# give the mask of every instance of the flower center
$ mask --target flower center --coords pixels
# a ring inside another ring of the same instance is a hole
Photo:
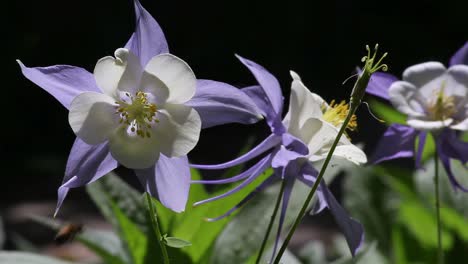
[[[330,104],[328,108],[325,104],[322,105],[323,119],[337,127],[341,126],[344,122],[349,111],[349,106],[344,100],[342,101],[338,104],[335,103],[335,99],[330,102]],[[357,119],[355,115],[353,115],[347,126],[348,130],[352,131],[356,130],[357,126]]]
[[[130,129],[131,132],[136,132],[137,135],[143,138],[146,137],[151,137],[151,133],[150,130],[153,122],[160,122],[155,117],[157,110],[156,105],[148,102],[147,94],[143,93],[145,92],[138,91],[135,96],[134,96],[127,92],[125,94],[127,98],[116,102],[117,106],[116,107],[116,112],[120,117],[119,123],[127,125]]]
[[[434,91],[435,95],[434,94],[435,99],[431,102],[429,103],[427,111],[428,111],[431,117],[435,120],[444,120],[450,117],[454,114],[455,114],[456,110],[454,99],[454,97],[450,96],[446,96],[444,92],[445,88],[445,84],[444,82],[441,88],[441,89]]]

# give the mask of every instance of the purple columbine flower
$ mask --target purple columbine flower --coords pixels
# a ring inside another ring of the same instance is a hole
[[[436,142],[436,150],[448,175],[450,181],[455,190],[459,189],[466,192],[468,188],[464,187],[456,180],[451,168],[450,159],[460,160],[464,165],[468,160],[468,143],[461,141],[458,137],[460,132],[468,131],[468,65],[468,42],[454,54],[450,61],[448,70],[440,62],[428,62],[415,65],[405,69],[401,82],[393,75],[382,73],[378,73],[372,76],[366,92],[389,101],[399,111],[407,115],[407,125],[394,124],[389,127],[378,144],[371,161],[375,163],[398,158],[411,157],[415,156],[416,167],[420,167],[421,158],[427,133],[432,133]],[[415,151],[415,141],[419,136],[419,143]]]
[[[279,84],[276,78],[260,65],[238,56],[240,60],[251,72],[260,85],[246,88],[242,90],[253,99],[262,111],[272,132],[263,142],[244,155],[231,161],[217,165],[192,165],[193,167],[203,169],[222,169],[232,167],[264,154],[260,161],[240,174],[231,178],[219,180],[208,180],[194,181],[194,183],[213,184],[219,184],[244,181],[236,187],[222,195],[194,203],[197,205],[223,198],[238,191],[253,181],[270,166],[274,168],[274,173],[234,207],[221,216],[210,220],[219,220],[229,215],[251,199],[258,193],[273,183],[281,180],[285,181],[285,188],[283,196],[279,224],[272,257],[274,257],[293,186],[297,180],[309,186],[314,184],[318,172],[314,167],[315,163],[325,159],[329,149],[337,134],[339,128],[343,122],[348,110],[348,104],[328,104],[318,95],[310,92],[304,85],[296,73],[290,72],[293,78],[289,110],[284,119],[280,120],[283,106],[283,98]],[[328,207],[345,236],[352,254],[355,254],[363,240],[363,228],[361,224],[349,217],[345,211],[336,200],[323,181],[317,191],[318,197],[318,202],[312,212],[317,213]],[[349,160],[357,164],[363,163],[367,161],[365,154],[358,148],[351,143],[347,137],[342,138],[333,155],[333,159]],[[354,118],[349,128],[354,128],[356,123]]]
[[[184,61],[169,53],[167,42],[159,25],[149,13],[135,0],[136,28],[125,47],[117,50],[114,57],[108,56],[98,61],[93,73],[78,67],[63,65],[29,68],[18,62],[24,75],[53,96],[65,107],[70,110],[69,119],[70,124],[77,137],[68,158],[64,180],[58,191],[57,213],[69,190],[93,182],[114,169],[120,164],[133,169],[146,191],[156,197],[167,207],[177,212],[183,211],[187,201],[190,183],[190,170],[186,154],[195,146],[198,140],[200,129],[231,122],[253,123],[261,119],[261,112],[252,100],[239,89],[224,83],[208,80],[197,80],[191,69]]]

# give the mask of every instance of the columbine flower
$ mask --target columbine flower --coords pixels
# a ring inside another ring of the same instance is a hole
[[[118,49],[115,53],[115,58],[109,56],[98,61],[94,70],[94,75],[97,85],[103,92],[84,92],[75,97],[70,106],[69,123],[76,135],[87,144],[92,145],[108,142],[110,153],[119,163],[126,167],[136,169],[146,169],[155,164],[161,153],[170,158],[184,156],[195,146],[198,140],[201,127],[201,121],[197,112],[192,108],[184,104],[194,96],[196,85],[196,78],[189,66],[182,60],[170,54],[163,54],[153,57],[143,69],[137,57],[126,49]]]
[[[186,154],[194,147],[198,140],[200,129],[230,122],[252,123],[261,118],[260,111],[251,99],[238,89],[227,84],[208,80],[196,80],[192,70],[184,61],[169,53],[167,43],[160,27],[147,11],[135,0],[136,29],[124,48],[116,50],[115,57],[106,57],[98,61],[93,74],[82,68],[65,65],[59,65],[48,67],[28,68],[18,61],[25,76],[52,95],[64,106],[70,110],[69,119],[70,125],[77,136],[68,159],[64,180],[58,191],[57,212],[71,187],[79,187],[94,181],[116,168],[120,164],[134,169],[145,190],[155,196],[167,207],[177,212],[184,211],[187,200],[190,182],[190,171]]]
[[[194,167],[204,169],[222,169],[234,166],[252,159],[262,154],[267,153],[260,161],[242,173],[231,178],[211,181],[207,180],[196,181],[193,183],[220,184],[244,180],[241,184],[222,195],[195,203],[197,205],[223,198],[238,191],[245,186],[250,183],[270,166],[274,168],[274,173],[238,204],[223,215],[210,220],[218,220],[229,215],[251,199],[257,193],[278,180],[286,180],[278,230],[275,243],[273,255],[274,256],[290,196],[294,183],[298,180],[312,187],[318,173],[313,164],[325,158],[347,113],[348,107],[345,103],[335,104],[328,104],[319,96],[311,92],[305,87],[296,73],[290,72],[293,78],[289,110],[282,122],[281,119],[283,98],[279,84],[275,77],[261,66],[249,60],[239,57],[242,63],[250,70],[260,85],[243,89],[256,103],[262,111],[273,133],[261,143],[246,154],[234,160],[218,165],[191,165]],[[363,228],[360,224],[348,216],[344,209],[340,206],[323,181],[318,190],[318,203],[312,212],[317,213],[326,207],[330,209],[335,219],[345,235],[351,252],[355,253],[363,239]],[[366,156],[360,149],[353,145],[346,137],[343,136],[332,157],[349,160],[357,164],[366,162]],[[354,129],[356,125],[355,119],[348,128]]]
[[[451,182],[455,189],[468,190],[458,183],[451,170],[450,159],[456,159],[465,164],[468,160],[468,144],[458,139],[458,132],[468,130],[468,66],[460,64],[468,64],[468,42],[451,58],[448,70],[440,62],[429,62],[411,66],[404,71],[402,81],[397,81],[397,78],[389,74],[382,74],[373,76],[367,91],[372,94],[390,101],[395,108],[408,116],[407,122],[408,126],[396,124],[390,126],[377,146],[373,159],[375,163],[391,159],[416,156],[416,166],[420,168],[420,161],[426,137],[428,132],[432,133],[435,138],[437,151]],[[419,136],[419,144],[415,153],[414,149],[415,141]]]

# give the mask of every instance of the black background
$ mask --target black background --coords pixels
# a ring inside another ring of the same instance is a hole
[[[234,58],[235,53],[258,62],[268,69],[280,80],[285,97],[289,98],[290,82],[289,69],[297,71],[309,89],[320,94],[328,101],[332,99],[348,99],[353,83],[340,84],[351,75],[365,53],[364,44],[374,45],[378,41],[382,50],[390,52],[387,61],[391,72],[399,76],[406,67],[423,61],[436,60],[446,64],[453,53],[464,44],[468,37],[467,15],[468,1],[298,1],[173,1],[141,0],[143,5],[159,23],[165,33],[171,52],[187,61],[199,78],[219,80],[241,87],[256,83],[250,73]],[[113,54],[114,50],[124,45],[134,29],[134,14],[132,0],[91,0],[71,1],[47,0],[43,1],[9,1],[1,8],[7,20],[3,23],[2,44],[7,46],[2,51],[1,135],[2,167],[0,201],[2,208],[21,201],[42,199],[55,200],[57,187],[61,183],[67,157],[75,136],[68,125],[67,111],[54,98],[22,76],[14,59],[20,59],[28,66],[47,66],[57,64],[76,65],[92,71],[97,60],[102,57]],[[228,125],[204,130],[198,146],[189,156],[195,162],[214,163],[233,158],[251,135],[255,135],[257,143],[269,132],[264,123],[253,125]],[[384,126],[371,119],[364,109],[358,111],[359,131],[352,135],[355,142],[366,142],[366,151],[370,153],[376,141],[384,130]],[[70,199],[80,199],[84,196],[78,190],[71,192]]]

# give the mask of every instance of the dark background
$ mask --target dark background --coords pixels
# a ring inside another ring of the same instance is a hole
[[[187,61],[199,78],[219,80],[241,87],[254,84],[255,80],[242,64],[234,57],[236,53],[260,63],[272,72],[280,81],[285,97],[289,98],[290,82],[289,70],[293,69],[300,74],[305,84],[313,91],[320,94],[328,101],[332,99],[348,99],[353,81],[341,86],[342,81],[350,76],[365,54],[365,44],[373,45],[378,41],[382,50],[390,52],[387,61],[390,72],[399,76],[406,67],[423,61],[436,60],[447,63],[451,55],[464,44],[468,36],[467,10],[468,1],[300,1],[171,1],[141,0],[142,4],[157,20],[165,33],[171,52]],[[8,1],[2,9],[7,22],[3,24],[7,34],[2,36],[2,45],[7,45],[2,52],[2,115],[1,135],[2,167],[0,199],[0,210],[28,200],[56,200],[56,189],[61,183],[67,157],[75,137],[68,124],[67,111],[54,98],[22,76],[14,59],[20,59],[28,66],[47,66],[57,64],[77,65],[92,71],[97,60],[102,57],[113,54],[114,50],[124,45],[134,29],[134,14],[132,0],[83,0],[79,1],[48,0],[44,1]],[[255,135],[257,143],[269,132],[264,123],[251,126],[229,125],[203,130],[199,146],[188,156],[195,162],[214,163],[233,158],[251,135]],[[369,154],[385,127],[369,117],[363,108],[358,113],[359,131],[352,135],[355,142],[366,142],[366,150]],[[69,200],[84,200],[83,188],[71,192]]]

